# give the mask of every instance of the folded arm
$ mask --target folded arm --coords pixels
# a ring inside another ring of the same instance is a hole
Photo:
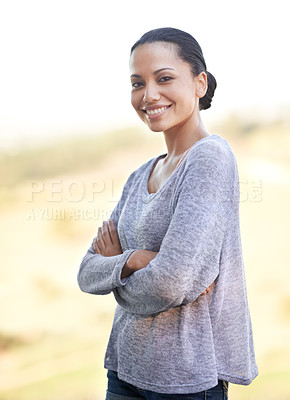
[[[79,269],[77,278],[80,289],[85,292],[93,294],[107,294],[117,287],[125,285],[127,279],[123,276],[121,277],[123,268],[128,258],[134,251],[134,249],[128,249],[123,252],[117,232],[117,225],[120,213],[128,195],[134,175],[134,172],[128,179],[125,185],[120,199],[118,203],[111,214],[111,223],[105,222],[98,230],[98,232],[82,261]]]
[[[123,285],[125,285],[127,278],[123,279],[121,277],[122,270],[128,258],[134,250],[127,250],[121,254],[109,257],[104,256],[100,254],[96,254],[93,247],[94,241],[82,261],[77,278],[80,289],[86,293],[95,294],[109,294],[114,289]]]
[[[215,280],[219,273],[219,263],[221,250],[233,198],[233,165],[228,159],[222,159],[218,151],[210,155],[200,154],[196,155],[179,189],[175,208],[172,219],[159,251],[155,258],[150,261],[147,266],[133,273],[128,279],[125,285],[113,290],[117,302],[128,311],[141,314],[154,314],[196,300]],[[130,258],[134,258],[134,254],[126,261],[130,264]]]

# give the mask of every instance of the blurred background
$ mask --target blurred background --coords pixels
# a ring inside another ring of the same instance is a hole
[[[76,278],[79,264],[103,220],[108,219],[119,198],[122,188],[130,173],[144,162],[166,152],[162,133],[151,133],[136,116],[130,104],[130,85],[128,64],[130,47],[144,32],[157,27],[172,26],[189,32],[198,40],[203,50],[209,71],[215,75],[218,85],[211,109],[201,113],[209,132],[219,134],[228,140],[236,156],[240,174],[241,199],[240,204],[243,249],[257,360],[260,374],[249,387],[230,385],[230,400],[290,400],[290,291],[289,287],[290,235],[290,118],[289,79],[290,61],[288,48],[289,30],[287,2],[282,0],[233,2],[224,0],[201,2],[187,0],[160,2],[149,0],[145,3],[130,1],[3,0],[0,4],[0,214],[1,249],[0,292],[0,400],[100,400],[105,398],[106,376],[103,360],[112,322],[115,303],[113,295],[95,296],[82,293],[78,287]]]

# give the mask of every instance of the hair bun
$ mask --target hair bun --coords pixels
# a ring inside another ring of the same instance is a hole
[[[210,108],[211,106],[211,104],[217,84],[216,80],[213,75],[209,72],[205,72],[207,73],[207,77],[208,85],[207,91],[204,97],[200,98],[199,103],[199,108],[200,110],[204,110]]]

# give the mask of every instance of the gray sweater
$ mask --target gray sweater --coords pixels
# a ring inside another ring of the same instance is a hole
[[[82,291],[93,294],[107,294],[113,291],[117,304],[104,363],[105,368],[117,371],[119,378],[140,388],[161,393],[193,393],[208,389],[216,385],[219,378],[237,384],[248,385],[258,374],[255,359],[250,315],[248,306],[239,221],[239,177],[235,157],[227,141],[217,134],[198,140],[190,149],[185,158],[156,193],[148,194],[148,178],[154,165],[161,156],[149,160],[129,176],[119,201],[111,215],[117,227],[124,254],[111,257],[95,254],[92,245],[83,259],[78,274],[78,282]],[[145,249],[158,252],[157,256],[144,268],[121,280],[121,271],[130,254],[137,249]],[[209,294],[200,295],[214,281],[214,288]]]

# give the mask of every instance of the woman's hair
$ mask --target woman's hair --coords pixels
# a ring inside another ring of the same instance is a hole
[[[201,48],[197,41],[189,34],[181,30],[173,28],[167,27],[152,30],[144,34],[131,48],[131,55],[135,48],[146,43],[163,42],[172,43],[177,45],[177,54],[180,59],[186,62],[190,65],[193,75],[196,76],[204,71],[207,75],[208,86],[207,91],[204,97],[200,98],[199,103],[199,109],[204,110],[209,108],[217,85],[216,81],[213,75],[208,72]]]

